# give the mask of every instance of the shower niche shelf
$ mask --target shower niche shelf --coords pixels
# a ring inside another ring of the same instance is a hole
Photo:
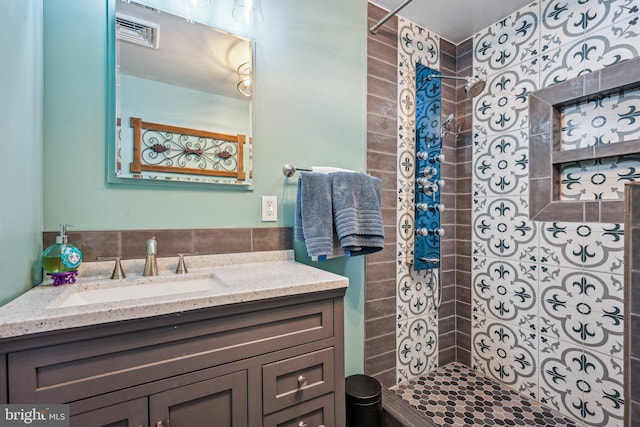
[[[564,142],[562,116],[564,111],[572,108],[581,103],[600,103],[604,97],[640,90],[637,70],[640,65],[640,58],[626,61],[550,86],[529,94],[529,161],[530,165],[529,182],[529,218],[536,221],[597,222],[620,223],[624,221],[624,200],[596,196],[590,200],[580,200],[577,195],[563,196],[563,175],[570,167],[588,169],[585,165],[608,165],[621,161],[636,163],[640,168],[640,140],[635,132],[628,140],[613,141],[611,144],[606,141],[597,141],[587,146],[576,137],[572,147]],[[633,179],[634,173],[628,173],[629,178],[618,180],[618,192],[622,193],[624,182]],[[590,126],[598,127],[594,122],[590,122]],[[571,182],[564,176],[564,183]],[[575,128],[581,131],[585,129]]]

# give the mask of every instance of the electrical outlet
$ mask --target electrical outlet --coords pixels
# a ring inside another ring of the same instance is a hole
[[[277,221],[277,196],[262,196],[262,222],[273,222]]]

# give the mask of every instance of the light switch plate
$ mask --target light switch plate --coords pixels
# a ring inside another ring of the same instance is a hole
[[[262,196],[262,222],[273,222],[277,221],[277,196]]]

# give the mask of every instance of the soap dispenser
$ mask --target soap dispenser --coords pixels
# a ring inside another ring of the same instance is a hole
[[[67,224],[60,224],[60,235],[56,236],[56,243],[45,250],[42,256],[42,265],[46,272],[53,277],[54,285],[69,283],[75,283],[75,279],[77,275],[77,269],[80,265],[82,261],[82,253],[77,247],[69,243],[66,233]]]

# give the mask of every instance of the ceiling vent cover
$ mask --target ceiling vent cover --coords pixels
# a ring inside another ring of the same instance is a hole
[[[142,19],[117,13],[116,16],[116,31],[117,39],[127,42],[155,49],[158,49],[159,39],[159,25]]]

